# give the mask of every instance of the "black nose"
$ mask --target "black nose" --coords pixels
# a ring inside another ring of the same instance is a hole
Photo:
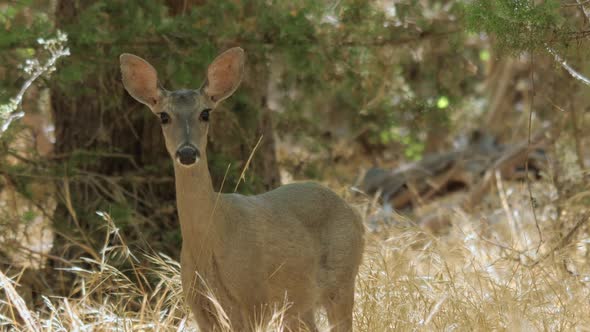
[[[179,148],[176,153],[176,156],[179,162],[184,165],[190,165],[195,163],[200,156],[199,150],[195,147],[191,145],[186,145]]]

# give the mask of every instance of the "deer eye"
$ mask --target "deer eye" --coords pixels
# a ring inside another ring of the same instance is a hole
[[[162,124],[168,124],[170,122],[170,118],[169,114],[165,112],[160,112],[162,113],[158,113],[159,116]]]
[[[209,115],[210,109],[206,109],[202,111],[200,115],[200,119],[205,122],[209,121]]]

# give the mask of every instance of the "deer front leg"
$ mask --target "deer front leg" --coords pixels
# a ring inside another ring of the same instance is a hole
[[[184,249],[181,253],[181,279],[184,297],[192,312],[196,321],[200,331],[221,331],[218,321],[209,299],[203,294],[202,283],[190,259],[185,254]]]
[[[199,331],[207,332],[210,331],[221,331],[221,326],[220,328],[218,317],[216,317],[213,307],[208,298],[195,289],[191,289],[190,291],[186,291],[187,288],[183,286],[184,291],[187,302],[189,305],[199,328]]]
[[[201,306],[195,305],[191,305],[191,308],[200,331],[204,332],[215,331],[222,331],[221,327],[219,326],[218,321],[214,314],[209,311],[209,308]]]
[[[242,331],[246,330],[241,311],[231,302],[227,301],[227,296],[221,292],[215,291],[210,287],[199,287],[198,283],[195,287],[195,279],[199,276],[195,276],[190,285],[183,280],[183,291],[199,327],[199,331]],[[200,286],[204,285],[201,281]]]

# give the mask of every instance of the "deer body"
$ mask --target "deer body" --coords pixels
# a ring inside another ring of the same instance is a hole
[[[257,196],[245,196],[237,194],[219,194],[213,190],[205,153],[208,113],[217,103],[233,93],[240,81],[243,62],[243,50],[235,48],[222,54],[210,65],[205,86],[198,91],[184,90],[169,92],[158,87],[156,71],[144,60],[131,55],[121,55],[121,65],[125,87],[131,95],[161,116],[167,147],[174,161],[178,212],[183,240],[181,255],[181,275],[183,292],[202,331],[223,330],[218,307],[226,314],[232,329],[237,331],[250,330],[264,321],[276,306],[289,305],[286,314],[290,328],[294,329],[303,326],[315,331],[314,314],[316,307],[325,306],[330,323],[336,331],[352,331],[352,310],[354,299],[354,282],[362,256],[364,228],[360,216],[337,195],[325,187],[311,183],[290,184]],[[169,114],[162,119],[162,112]],[[210,298],[212,294],[218,306]]]

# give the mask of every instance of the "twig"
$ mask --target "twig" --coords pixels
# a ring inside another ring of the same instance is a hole
[[[547,51],[554,57],[555,61],[559,63],[562,67],[567,70],[570,75],[576,79],[587,85],[590,85],[590,79],[585,76],[581,74],[570,66],[555,50],[546,44],[545,46]]]
[[[73,265],[73,263],[61,257],[42,252],[42,251],[32,249],[25,246],[21,244],[16,244],[16,250],[23,252],[31,256],[36,255],[49,259],[56,261],[58,261],[66,265]]]
[[[533,113],[535,90],[534,77],[533,73],[534,65],[534,54],[535,53],[531,52],[531,68],[530,72],[531,86],[531,98],[528,117],[527,136],[527,148],[525,152],[525,180],[527,185],[527,189],[529,196],[529,200],[532,213],[536,228],[539,236],[539,242],[537,248],[537,252],[540,250],[541,246],[544,241],[542,232],[539,223],[536,211],[536,207],[534,203],[534,199],[532,189],[531,180],[529,176],[529,153],[531,148],[532,142],[532,123],[533,119],[532,117]]]
[[[24,115],[24,111],[22,111],[22,100],[25,93],[35,80],[45,73],[52,71],[58,59],[65,56],[68,56],[70,53],[69,49],[62,46],[60,46],[55,49],[51,50],[51,56],[47,62],[42,66],[35,68],[30,77],[25,82],[18,93],[15,98],[11,99],[9,106],[10,108],[14,108],[14,111],[9,114],[0,128],[0,135],[2,135],[8,128],[13,121],[22,118]],[[58,41],[61,37],[65,39],[65,34],[58,31]],[[38,42],[41,43],[42,40]]]
[[[576,0],[576,1],[578,5],[582,10],[584,14],[585,15],[587,20],[590,21],[590,11],[589,11],[585,8],[584,4],[589,2],[590,1],[585,1],[583,2],[579,0]]]
[[[510,231],[511,229],[513,243],[517,242],[516,243],[517,249],[522,249],[522,243],[521,243],[517,224],[511,211],[501,177],[500,171],[496,168],[494,175],[496,181],[496,185],[500,199],[501,203],[507,218],[510,224]]]
[[[537,265],[556,251],[560,250],[570,243],[573,237],[580,228],[590,220],[590,213],[586,213],[581,216],[577,222],[567,234],[550,250],[532,264],[531,263],[531,267]]]
[[[578,7],[583,5],[584,4],[590,3],[590,0],[587,0],[582,2],[578,0],[575,0],[578,2],[576,3],[564,4],[560,6],[565,7]]]

